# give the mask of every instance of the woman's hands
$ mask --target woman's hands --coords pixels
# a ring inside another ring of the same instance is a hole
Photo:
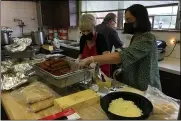
[[[92,61],[91,57],[90,57],[83,59],[79,61],[79,65],[81,68],[83,67],[87,67],[91,64],[89,63],[92,63]]]
[[[75,61],[75,63],[79,63],[80,61],[80,59],[78,57]]]

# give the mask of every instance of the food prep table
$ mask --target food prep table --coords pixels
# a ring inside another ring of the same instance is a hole
[[[23,104],[18,102],[12,95],[11,91],[4,91],[6,92],[1,92],[1,98],[2,104],[7,115],[9,119],[14,120],[34,120],[42,118],[46,116],[54,114],[60,112],[60,109],[59,109],[54,106],[51,107],[43,110],[39,112],[35,113],[30,112],[27,110],[27,106]],[[81,119],[86,120],[108,120],[108,118],[102,109],[99,103],[97,103],[91,106],[79,109],[75,109],[76,112],[80,115]],[[126,92],[127,91],[138,93],[141,95],[145,94],[144,93],[144,92],[127,86],[125,88]],[[148,118],[151,119],[160,120],[164,119],[163,114],[160,118],[158,114],[154,114],[154,113]],[[126,84],[122,84],[121,82],[115,82],[112,84],[119,86],[123,86]],[[110,79],[103,74],[104,75],[106,80]],[[64,96],[64,94],[61,94],[59,93],[60,96]],[[52,88],[55,92],[55,90],[52,85],[51,89]],[[177,117],[174,118],[177,119]],[[39,80],[42,81],[44,80]],[[61,92],[59,89],[58,90]],[[158,111],[157,113],[159,113]],[[71,92],[70,93],[71,95]]]
[[[51,115],[55,113],[58,113],[60,110],[54,106],[51,107],[41,111],[37,113],[28,112],[27,109],[27,107],[25,105],[21,104],[14,99],[11,94],[11,91],[7,91],[9,92],[2,92],[1,95],[2,104],[6,112],[9,119],[14,120],[18,120],[16,119],[23,120],[32,120],[39,119],[46,116]],[[99,103],[98,103],[91,106],[79,109],[75,109],[75,110],[80,116],[83,120],[108,120],[108,118],[101,108]],[[140,94],[141,96],[142,94],[143,96],[144,92],[138,90],[130,87],[126,87],[125,90],[135,92]],[[156,114],[152,114],[149,118],[150,119],[160,119],[160,120],[164,118],[162,115],[162,117],[158,117],[160,116]],[[116,82],[116,85],[121,85],[123,86],[125,84],[119,83],[121,82]],[[175,118],[177,118],[176,116]]]

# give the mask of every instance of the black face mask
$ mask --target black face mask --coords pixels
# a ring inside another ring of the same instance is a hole
[[[135,23],[133,22],[129,23],[124,23],[124,32],[122,33],[127,34],[135,34],[136,31],[134,30],[136,30],[134,26]]]
[[[93,36],[93,32],[90,33],[86,35],[81,35],[87,40],[92,40],[94,35]]]

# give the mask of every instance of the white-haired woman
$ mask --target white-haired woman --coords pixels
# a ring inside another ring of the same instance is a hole
[[[98,34],[95,30],[96,22],[95,17],[91,14],[85,14],[83,15],[82,16],[80,20],[79,27],[79,28],[82,34],[81,38],[80,39],[80,52],[79,59],[84,59],[88,57],[99,55],[103,55],[104,54],[109,53],[109,49],[105,39],[104,36],[99,33]],[[103,71],[109,78],[110,76],[110,66],[109,64],[105,64],[100,66],[102,72]]]

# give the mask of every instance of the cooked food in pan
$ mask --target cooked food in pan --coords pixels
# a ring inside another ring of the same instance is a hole
[[[49,59],[39,64],[40,68],[41,68],[49,72],[54,75],[59,76],[67,73],[71,71],[70,67],[68,63],[68,62],[63,59]]]

